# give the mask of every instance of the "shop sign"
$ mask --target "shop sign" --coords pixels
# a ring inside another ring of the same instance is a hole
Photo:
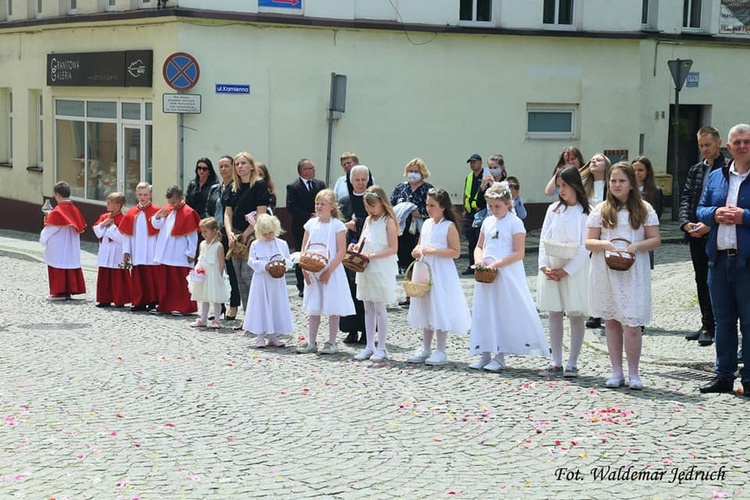
[[[74,53],[52,53],[47,55],[47,86],[92,86],[115,87],[151,87],[153,70],[153,51],[149,50],[131,51]]]

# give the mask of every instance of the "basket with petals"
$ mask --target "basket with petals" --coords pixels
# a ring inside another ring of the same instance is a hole
[[[626,271],[631,268],[635,261],[635,254],[626,250],[606,250],[604,253],[606,265],[611,269],[618,271]],[[622,241],[628,245],[632,242],[622,238],[615,238],[609,241]]]
[[[347,251],[343,259],[343,265],[348,269],[354,272],[358,272],[360,273],[364,271],[369,263],[369,259],[361,253],[365,242],[364,238],[360,245],[356,249]]]
[[[310,243],[307,247],[300,255],[299,262],[299,267],[309,272],[319,272],[325,268],[329,261],[329,254],[326,245],[322,243]],[[322,247],[324,251],[317,250],[313,250],[312,247]]]
[[[286,262],[284,258],[280,254],[276,254],[271,257],[269,261],[265,266],[266,270],[272,278],[280,279],[285,276],[286,270]]]
[[[498,273],[498,269],[493,267],[489,267],[487,261],[491,259],[493,263],[496,259],[491,256],[486,256],[484,264],[477,264],[473,265],[475,281],[481,283],[493,283],[496,278]]]
[[[432,274],[430,266],[424,261],[420,259],[414,261],[407,267],[402,285],[408,297],[418,298],[423,297],[430,291],[432,284]],[[427,282],[422,282],[422,280],[417,281],[413,281],[414,269],[415,264],[426,267],[427,273]]]
[[[201,268],[195,268],[190,271],[189,276],[189,281],[196,283],[205,281],[206,277],[205,270]]]

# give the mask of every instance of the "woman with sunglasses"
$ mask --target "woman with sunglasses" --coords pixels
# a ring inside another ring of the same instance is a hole
[[[201,217],[205,216],[207,202],[210,189],[213,185],[217,183],[217,176],[211,161],[209,158],[204,157],[197,160],[195,168],[195,178],[191,180],[186,190],[185,203],[198,213]]]

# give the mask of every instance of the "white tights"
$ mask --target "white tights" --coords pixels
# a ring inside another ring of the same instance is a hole
[[[203,324],[207,324],[208,320],[208,316],[210,304],[209,302],[201,302],[201,319]],[[221,309],[222,303],[213,303],[213,309],[215,321],[219,321],[221,314]]]
[[[310,345],[315,344],[317,341],[318,330],[321,322],[321,318],[320,314],[315,316],[309,316],[309,332],[308,336]],[[340,321],[340,316],[336,315],[331,315],[329,318],[329,341],[331,344],[335,344]]]
[[[365,322],[367,342],[367,348],[374,351],[375,347],[375,333],[377,330],[378,342],[378,348],[386,350],[386,338],[388,326],[388,319],[385,302],[364,301]]]
[[[558,366],[562,366],[562,347],[564,330],[563,319],[563,312],[553,311],[549,311],[549,325],[550,341],[552,353],[553,365]],[[568,368],[577,367],[577,360],[582,347],[585,331],[585,321],[583,315],[569,317],[570,331],[570,351],[567,366]]]
[[[443,330],[434,330],[426,328],[423,331],[423,350],[427,351],[431,351],[431,346],[434,333],[438,334],[437,335],[437,343],[436,350],[438,351],[445,352],[447,337],[448,332]]]

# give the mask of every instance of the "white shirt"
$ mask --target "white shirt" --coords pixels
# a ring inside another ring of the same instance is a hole
[[[46,264],[52,267],[60,269],[76,269],[81,267],[80,260],[80,235],[74,227],[70,226],[45,226],[42,231],[40,237],[40,244],[45,247],[44,258]]]
[[[101,239],[101,241],[97,257],[97,263],[98,267],[114,269],[118,268],[123,256],[123,249],[122,242],[124,237],[115,224],[105,226],[100,223],[92,228],[97,237]]]
[[[736,226],[732,224],[720,224],[717,231],[717,250],[737,249],[737,237]],[[750,171],[740,174],[736,171],[734,163],[729,170],[729,181],[728,192],[725,206],[736,206],[740,187],[750,173]]]
[[[123,235],[122,245],[124,253],[130,254],[131,263],[135,266],[142,265],[158,265],[154,260],[157,235],[150,236],[148,233],[148,227],[145,212],[139,212],[134,221],[132,236]]]
[[[154,227],[160,230],[157,240],[154,258],[154,262],[166,265],[180,267],[194,267],[187,258],[194,258],[196,253],[198,235],[195,230],[186,235],[180,236],[172,236],[176,215],[173,210],[166,218],[159,219],[152,217],[152,223]]]

